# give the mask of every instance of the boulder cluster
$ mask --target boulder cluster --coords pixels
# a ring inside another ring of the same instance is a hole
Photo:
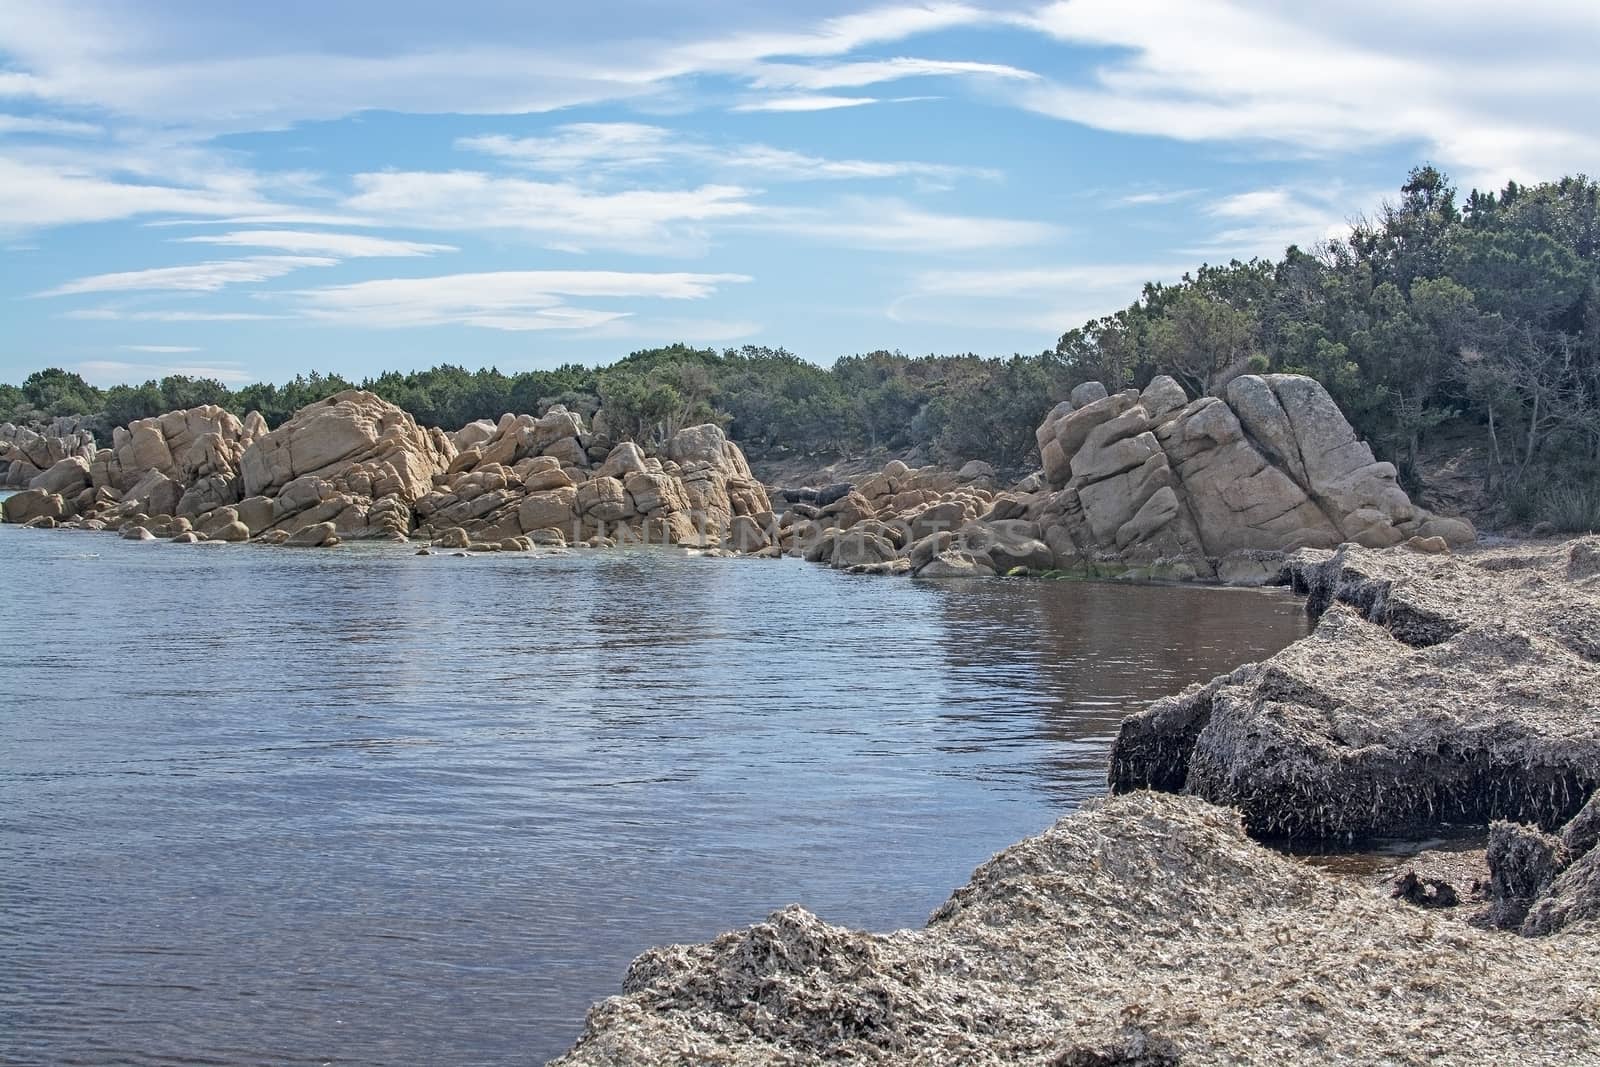
[[[92,458],[95,452],[95,441],[86,419],[79,417],[59,417],[37,430],[8,422],[0,424],[0,488],[25,488],[42,473],[69,457]]]
[[[505,414],[498,423],[476,422],[453,434],[420,427],[408,413],[370,393],[351,389],[308,406],[270,432],[258,412],[241,419],[218,407],[204,406],[134,422],[115,431],[111,447],[95,450],[92,442],[18,434],[25,447],[50,462],[3,504],[5,522],[119,531],[129,539],[255,541],[322,548],[345,540],[426,538],[444,547],[487,549],[632,541],[718,547],[735,532],[764,531],[774,523],[765,491],[752,475],[743,453],[714,426],[689,427],[669,439],[661,456],[648,456],[632,441],[615,444],[585,429],[581,416],[555,405],[541,417]]]
[[[893,462],[858,486],[831,486],[810,503],[799,498],[780,519],[775,539],[784,550],[853,571],[951,578],[1023,572],[1260,584],[1276,576],[1289,552],[1306,547],[1330,548],[1346,542],[1376,548],[1404,543],[1437,554],[1476,539],[1468,522],[1433,515],[1413,503],[1397,482],[1394,465],[1375,460],[1319,382],[1300,375],[1246,375],[1232,381],[1225,396],[1191,400],[1171,377],[1157,377],[1145,389],[1109,394],[1100,383],[1086,383],[1053,409],[1036,432],[1044,469],[1004,491],[995,491],[992,469],[974,462],[957,474]]]
[[[1283,553],[1306,547],[1331,548],[1346,541],[1377,549],[1415,538],[1430,545],[1460,546],[1476,539],[1471,526],[1462,520],[1438,517],[1415,505],[1397,483],[1395,466],[1375,460],[1321,384],[1304,375],[1240,375],[1227,386],[1225,397],[1189,398],[1173,378],[1158,376],[1145,389],[1109,394],[1099,382],[1082,385],[1052,411],[1036,433],[1049,497],[1038,518],[1061,561],[1114,557],[1133,564],[1159,564],[1180,576],[1210,577],[1257,567],[1260,553]]]
[[[78,429],[52,436],[0,427],[0,448],[25,453],[7,471],[28,474],[28,490],[6,501],[5,521],[122,530],[130,537],[243,540],[324,546],[355,538],[422,539],[444,548],[485,550],[627,543],[668,544],[769,557],[789,555],[853,572],[943,578],[1028,574],[1262,583],[1276,576],[1289,552],[1307,547],[1408,545],[1436,553],[1475,539],[1470,524],[1429,514],[1409,501],[1390,464],[1376,461],[1318,382],[1296,375],[1245,376],[1231,382],[1225,396],[1190,401],[1174,380],[1159,376],[1144,389],[1110,394],[1096,382],[1080,386],[1036,430],[1044,469],[1002,491],[992,468],[976,460],[957,471],[892,462],[858,484],[770,491],[754,477],[742,451],[714,424],[679,429],[654,456],[632,441],[617,442],[564,407],[472,423],[453,433],[420,427],[408,413],[370,393],[351,390],[310,405],[270,432],[258,413],[240,419],[216,406],[199,407],[132,422],[100,450]]]

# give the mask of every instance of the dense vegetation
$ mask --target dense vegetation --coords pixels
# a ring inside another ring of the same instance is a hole
[[[411,373],[390,372],[355,383],[334,374],[312,373],[281,385],[253,384],[233,391],[213,380],[174,376],[136,386],[92,387],[77,375],[55,368],[32,374],[20,387],[0,386],[0,420],[31,421],[54,415],[94,415],[101,430],[174,409],[212,402],[241,414],[258,409],[274,426],[304,405],[350,387],[366,388],[411,412],[421,423],[451,429],[510,411],[538,413],[557,401],[590,417],[602,408],[611,434],[655,444],[684,425],[720,421],[754,455],[857,453],[878,448],[907,450],[922,443],[941,459],[986,458],[1011,467],[1024,464],[1033,445],[1033,430],[1066,381],[1055,355],[988,360],[974,355],[913,357],[885,352],[843,358],[826,370],[780,349],[749,347],[721,352],[678,345],[634,353],[607,367],[568,366],[508,375],[489,367],[474,372],[451,364]]]
[[[1600,184],[1581,176],[1529,187],[1510,183],[1499,193],[1472,192],[1461,205],[1444,175],[1426,166],[1412,172],[1399,202],[1354,225],[1350,236],[1309,253],[1291,247],[1283,259],[1202,268],[1176,285],[1149,285],[1134,306],[1065,334],[1057,347],[1074,377],[1099,377],[1111,384],[1139,384],[1158,372],[1174,373],[1191,391],[1215,391],[1243,369],[1298,371],[1322,380],[1353,422],[1414,484],[1425,445],[1438,440],[1479,444],[1485,485],[1521,520],[1540,514],[1566,529],[1600,525]]]
[[[331,373],[231,390],[217,382],[179,377],[101,390],[58,368],[33,374],[20,387],[0,386],[0,419],[29,419],[45,414],[94,414],[107,426],[208,401],[241,412],[258,408],[273,425],[306,403],[357,383],[402,406],[426,424],[455,428],[470,420],[564,403],[587,414],[603,408],[611,432],[650,442],[694,421],[719,420],[756,455],[924,448],[936,460],[982,458],[1013,469],[1034,461],[1033,429],[1052,405],[1081,380],[1101,379],[1110,387],[1141,386],[1157,373],[1171,373],[1193,394],[1220,391],[1233,376],[1246,371],[1297,371],[1325,383],[1361,433],[1415,485],[1424,456],[1436,445],[1476,445],[1485,489],[1517,519],[1546,517],[1567,530],[1600,525],[1600,185],[1584,177],[1470,194],[1461,204],[1445,176],[1428,166],[1412,172],[1397,202],[1354,224],[1349,237],[1306,251],[1291,246],[1283,258],[1201,267],[1175,284],[1149,284],[1131,307],[1066,332],[1052,351],[1006,359],[874,352],[818,367],[779,349],[749,347],[721,352],[677,346],[638,352],[601,369],[577,365],[510,375],[449,365],[351,383]]]

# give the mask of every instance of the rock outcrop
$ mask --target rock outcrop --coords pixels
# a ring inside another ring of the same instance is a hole
[[[86,420],[78,417],[63,417],[33,426],[19,426],[10,422],[0,423],[0,488],[42,488],[32,484],[44,474],[70,458],[90,461],[95,453],[95,440]]]
[[[241,420],[217,407],[201,407],[138,421],[115,431],[112,446],[87,457],[62,455],[30,478],[30,486],[62,497],[65,526],[92,520],[115,526],[139,516],[185,516],[203,528],[225,508],[257,538],[332,522],[341,540],[437,535],[461,529],[471,544],[502,544],[538,534],[542,544],[667,543],[769,556],[788,554],[853,572],[943,578],[1028,574],[1262,583],[1275,576],[1286,553],[1298,548],[1401,543],[1436,554],[1473,539],[1471,526],[1417,509],[1397,485],[1393,466],[1376,461],[1315,380],[1292,375],[1243,376],[1230,384],[1227,397],[1190,400],[1171,378],[1157,378],[1143,390],[1110,394],[1097,382],[1079,386],[1036,431],[1044,469],[1001,491],[992,466],[976,460],[953,470],[892,462],[860,483],[780,491],[780,516],[737,445],[713,424],[682,428],[653,456],[631,441],[615,441],[559,404],[539,416],[510,414],[471,423],[452,433],[420,428],[408,413],[370,393],[352,389],[308,406],[270,433],[258,413]]]
[[[1413,504],[1397,483],[1393,465],[1375,460],[1319,382],[1301,375],[1243,375],[1230,382],[1226,397],[1203,397],[1191,402],[1174,379],[1159,376],[1141,391],[1106,394],[1104,388],[1088,390],[1057,406],[1036,432],[1047,484],[1056,494],[1046,509],[1062,567],[1072,553],[1083,559],[1111,556],[1135,563],[1181,559],[1203,576],[1216,573],[1217,562],[1233,554],[1334,546],[1347,541],[1378,549],[1410,538],[1439,536],[1452,545],[1471,543],[1475,534],[1463,520],[1438,518]]]
[[[772,519],[765,489],[751,475],[744,454],[714,425],[687,427],[669,439],[659,456],[649,455],[632,440],[611,444],[604,436],[586,431],[580,416],[557,405],[540,417],[506,415],[497,424],[473,423],[455,435],[456,442],[469,442],[415,507],[422,534],[459,529],[473,541],[487,543],[534,534],[585,543],[599,539],[635,543],[713,546],[732,542],[736,520],[761,527]]]
[[[1307,547],[1331,548],[1347,541],[1376,548],[1408,541],[1419,550],[1445,552],[1475,540],[1469,523],[1435,516],[1413,505],[1397,484],[1393,465],[1376,461],[1317,381],[1297,375],[1241,376],[1230,385],[1227,396],[1191,401],[1172,378],[1158,377],[1144,389],[1111,394],[1099,383],[1085,383],[1051,411],[1036,433],[1044,469],[1005,490],[997,490],[993,468],[975,461],[954,472],[893,462],[858,484],[782,490],[778,495],[790,504],[769,534],[785,552],[863,572],[962,577],[1027,573],[1261,584],[1277,575],[1288,552]],[[896,557],[884,562],[829,552],[826,546],[865,521],[898,530]]]
[[[1500,818],[1552,830],[1572,818],[1600,786],[1600,572],[1600,539],[1585,539],[1557,549],[1478,552],[1468,556],[1441,556],[1400,549],[1378,552],[1347,545],[1335,553],[1308,550],[1291,557],[1282,577],[1308,596],[1308,606],[1320,617],[1313,634],[1275,656],[1155,704],[1124,722],[1112,752],[1111,785],[1117,792],[1150,788],[1187,793],[1239,808],[1253,833],[1326,839],[1435,832],[1443,825],[1475,827]]]
[[[1600,1058],[1600,1034],[1594,1027],[1593,954],[1600,940],[1593,927],[1508,947],[1506,936],[1435,918],[1378,890],[1329,875],[1251,842],[1235,815],[1195,799],[1140,793],[1087,809],[994,856],[919,930],[877,935],[838,928],[795,906],[708,944],[655,948],[633,962],[621,993],[591,1010],[584,1035],[558,1067],[682,1064],[955,1064],[1160,1065],[1230,1063],[1420,1063],[1465,1065],[1499,1061],[1512,1047],[1523,1063],[1577,1063]]]
[[[422,428],[403,410],[366,391],[350,390],[310,405],[270,433],[258,413],[241,420],[217,407],[203,407],[143,420],[116,431],[112,448],[61,458],[32,476],[33,488],[5,510],[7,521],[45,520],[76,528],[168,528],[176,519],[193,520],[195,539],[255,540],[327,546],[354,539],[444,535],[474,548],[629,542],[766,550],[773,519],[765,490],[752,476],[743,453],[714,425],[680,430],[655,457],[629,441],[615,443],[585,429],[581,417],[557,404],[540,417],[506,414],[497,422],[477,421],[452,434]]]
[[[113,430],[111,447],[95,452],[91,471],[94,485],[125,493],[153,470],[181,483],[192,481],[201,470],[211,474],[217,466],[216,455],[220,452],[228,453],[230,466],[236,465],[239,452],[254,432],[265,429],[258,413],[247,423],[216,405],[205,405],[132,422]]]

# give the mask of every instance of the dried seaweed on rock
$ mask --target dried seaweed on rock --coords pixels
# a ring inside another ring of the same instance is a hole
[[[922,929],[876,936],[837,928],[797,907],[707,944],[654,949],[631,968],[624,992],[592,1010],[585,1035],[560,1067],[625,1064],[1148,1064],[1383,1062],[1445,1064],[1494,1062],[1512,1047],[1524,1064],[1571,1063],[1600,1057],[1599,1006],[1591,960],[1600,934],[1590,925],[1534,942],[1443,920],[1388,898],[1384,891],[1325,874],[1250,841],[1236,814],[1187,797],[1138,792],[1097,805],[1005,850],[980,867]]]
[[[1338,838],[1430,832],[1447,823],[1481,825],[1501,818],[1554,830],[1578,811],[1600,784],[1600,583],[1584,563],[1600,544],[1595,538],[1534,556],[1529,566],[1504,567],[1505,559],[1528,562],[1528,553],[1447,557],[1343,547],[1337,553],[1300,553],[1289,562],[1290,579],[1321,616],[1314,634],[1271,658],[1152,705],[1124,723],[1113,751],[1110,779],[1114,791],[1153,788],[1186,792],[1240,808],[1254,834]]]

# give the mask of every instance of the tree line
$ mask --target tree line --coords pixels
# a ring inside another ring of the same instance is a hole
[[[353,386],[369,389],[428,424],[450,429],[509,411],[537,413],[557,402],[591,416],[599,409],[611,434],[654,444],[684,425],[716,420],[756,456],[924,449],[930,458],[949,462],[977,458],[1014,470],[1037,462],[1033,432],[1047,411],[1079,382],[1098,378],[1112,388],[1141,387],[1157,374],[1172,374],[1194,395],[1219,392],[1239,373],[1279,371],[1309,374],[1325,384],[1361,434],[1417,488],[1426,454],[1475,445],[1485,492],[1520,520],[1546,517],[1567,530],[1600,525],[1600,185],[1584,176],[1459,196],[1444,174],[1421,166],[1375,217],[1354,220],[1348,236],[1306,250],[1291,246],[1282,258],[1202,266],[1174,283],[1149,283],[1130,307],[1067,331],[1050,351],[1007,358],[872,351],[820,367],[781,349],[750,346],[722,351],[677,345],[635,352],[605,367],[578,365],[510,374],[449,364],[352,382],[330,372],[232,389],[216,381],[178,376],[101,390],[60,368],[33,373],[21,386],[0,386],[0,418],[15,421],[62,414],[93,415],[104,428],[202,402],[262,413],[273,426],[306,404]]]
[[[893,351],[841,358],[831,368],[822,368],[781,349],[750,346],[722,351],[679,345],[635,352],[604,368],[570,364],[553,369],[506,374],[493,367],[472,371],[450,363],[415,372],[389,372],[355,382],[332,372],[302,375],[284,384],[259,383],[232,389],[216,380],[173,375],[134,386],[93,387],[77,374],[54,367],[31,375],[19,386],[0,385],[0,421],[33,422],[59,415],[88,415],[107,440],[110,428],[176,409],[214,403],[241,415],[255,409],[274,427],[306,405],[349,388],[364,388],[408,411],[422,424],[453,430],[477,419],[496,419],[505,412],[540,413],[557,402],[592,418],[600,410],[609,434],[654,446],[685,426],[716,421],[755,456],[857,454],[878,449],[907,450],[923,444],[935,458],[951,461],[978,458],[1013,467],[1026,464],[1034,429],[1067,383],[1054,353],[998,359],[973,355],[912,357]]]
[[[1473,191],[1461,202],[1445,174],[1426,166],[1412,170],[1398,200],[1353,223],[1349,235],[1306,251],[1291,246],[1282,259],[1202,267],[1173,285],[1149,284],[1134,305],[1063,334],[1056,348],[1074,378],[1100,377],[1111,387],[1142,384],[1157,373],[1173,373],[1192,393],[1219,392],[1239,372],[1274,371],[1306,373],[1323,382],[1359,432],[1399,466],[1403,482],[1416,489],[1424,453],[1448,445],[1477,445],[1484,490],[1516,519],[1547,519],[1563,530],[1600,526],[1600,185],[1583,175],[1535,185],[1508,184],[1498,192]]]

